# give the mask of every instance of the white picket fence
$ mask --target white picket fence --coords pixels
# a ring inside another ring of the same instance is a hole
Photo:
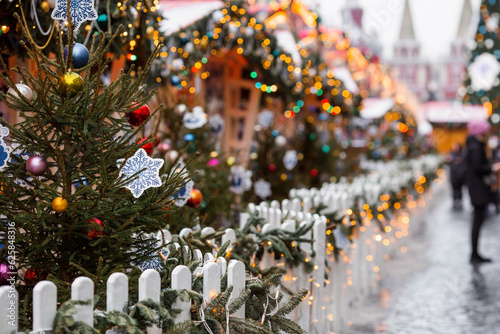
[[[405,210],[399,210],[386,222],[384,232],[374,220],[379,212],[373,212],[373,219],[365,212],[362,226],[356,226],[356,233],[352,243],[340,234],[335,235],[338,246],[343,249],[339,261],[335,261],[333,247],[327,241],[326,216],[310,213],[312,207],[322,204],[326,207],[322,213],[338,213],[339,217],[344,219],[344,224],[350,224],[348,211],[356,205],[362,208],[366,203],[371,207],[383,207],[383,196],[392,190],[397,192],[427,171],[437,169],[439,159],[427,157],[404,165],[395,163],[387,164],[382,168],[377,163],[370,174],[355,178],[351,183],[342,182],[323,185],[321,189],[291,190],[289,200],[250,204],[248,208],[249,213],[241,213],[240,228],[244,227],[251,213],[256,213],[267,221],[260,232],[267,232],[276,229],[293,232],[301,225],[314,223],[313,228],[303,238],[315,240],[312,244],[305,242],[291,247],[298,247],[308,255],[308,260],[314,262],[314,270],[309,274],[303,266],[291,267],[283,260],[276,260],[274,255],[265,251],[260,266],[266,268],[276,265],[285,268],[287,272],[283,279],[283,285],[295,292],[306,287],[310,292],[306,300],[291,314],[291,319],[297,322],[307,333],[345,333],[349,324],[349,311],[351,307],[362,302],[369,294],[377,292],[378,282],[386,259],[405,246],[404,239],[408,236],[410,215],[416,214],[419,207],[417,202]],[[205,300],[209,301],[220,292],[220,279],[227,272],[229,285],[234,287],[231,300],[237,297],[244,290],[246,275],[243,263],[233,260],[227,263],[225,257],[214,258],[215,252],[202,255],[201,251],[194,250],[192,259],[202,261],[203,265],[194,271],[194,275],[204,275],[203,295]],[[52,282],[42,281],[35,286],[33,294],[33,333],[45,333],[51,330],[57,306],[57,288]],[[0,334],[17,333],[17,293],[8,286],[0,287]],[[75,318],[93,326],[93,283],[89,278],[79,277],[72,283],[71,296],[73,300],[90,301],[89,305],[79,305]],[[107,310],[123,310],[128,303],[128,277],[124,274],[116,273],[111,275],[107,283]],[[144,271],[139,280],[139,300],[151,299],[159,302],[161,289],[159,272],[149,269]],[[186,266],[177,266],[172,274],[172,289],[191,289],[192,274]],[[184,311],[175,319],[177,323],[190,319],[190,303],[178,300],[174,306]],[[215,246],[236,241],[236,232],[227,228],[219,244],[215,239],[209,242]],[[158,239],[168,242],[173,239],[169,231],[163,230],[158,233]],[[202,235],[208,235],[216,231],[208,226],[201,231]],[[182,238],[193,231],[187,228],[178,233]],[[245,312],[243,307],[233,316],[244,317]],[[151,328],[148,333],[162,333],[159,328]],[[353,202],[358,197],[358,203]]]

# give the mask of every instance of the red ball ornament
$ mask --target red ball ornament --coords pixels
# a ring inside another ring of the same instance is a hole
[[[271,171],[275,171],[276,167],[274,164],[270,164],[269,166],[269,170]]]
[[[90,231],[87,231],[87,236],[91,238],[93,240],[97,239],[98,236],[100,236],[104,235],[103,227],[104,227],[103,223],[98,218],[94,218],[88,221],[91,225],[93,227],[97,227],[97,229],[92,228]],[[99,226],[99,227],[97,226],[98,224]]]
[[[187,201],[187,205],[194,208],[198,207],[202,202],[203,201],[203,197],[200,191],[196,189],[193,189],[191,192],[191,198]]]
[[[133,126],[140,126],[150,115],[150,110],[148,106],[144,104],[139,108],[131,112],[127,113],[128,121],[129,124]]]
[[[149,142],[151,143],[147,143],[143,145],[142,146],[142,147],[146,152],[149,155],[151,155],[153,151],[153,143]],[[147,140],[147,138],[143,138],[138,142],[139,144]]]
[[[43,272],[43,270],[37,270],[30,268],[25,272],[24,277],[24,281],[26,285],[33,285],[37,284],[40,280],[45,280],[48,276],[48,274]]]
[[[313,177],[316,177],[318,175],[318,171],[317,169],[313,169],[310,171],[310,175]]]

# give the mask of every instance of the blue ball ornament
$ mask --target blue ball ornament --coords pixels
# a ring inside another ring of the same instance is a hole
[[[90,55],[88,50],[83,44],[79,43],[75,43],[73,47],[72,62],[73,60],[73,67],[77,69],[84,67],[88,63]],[[69,47],[66,47],[64,53],[64,58],[66,59]]]
[[[108,16],[105,14],[100,14],[97,19],[97,23],[99,27],[101,30],[106,31],[108,30]]]
[[[170,79],[170,83],[174,86],[176,86],[180,84],[181,83],[181,79],[176,75],[172,75]]]
[[[194,135],[189,133],[188,135],[187,133],[184,137],[184,138],[186,141],[190,141],[194,140],[195,136],[194,138]]]

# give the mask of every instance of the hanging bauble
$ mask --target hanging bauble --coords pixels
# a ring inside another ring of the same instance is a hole
[[[10,27],[7,25],[2,25],[0,28],[1,33],[4,34],[8,33],[10,31]]]
[[[129,124],[133,126],[140,126],[150,115],[150,111],[149,107],[145,104],[139,108],[134,110],[134,111],[127,113],[128,121]]]
[[[59,86],[62,94],[64,95],[68,95],[69,97],[73,97],[77,95],[83,88],[83,80],[81,76],[76,73],[72,72],[70,72],[65,74],[61,77]]]
[[[27,100],[31,102],[33,99],[33,93],[30,87],[24,84],[20,83],[21,84],[16,84],[16,86],[19,91]],[[7,94],[10,95],[17,97],[19,97],[18,93],[17,92],[14,88],[9,88]]]
[[[50,8],[50,4],[46,1],[42,1],[40,5],[41,9],[46,13],[48,13],[49,12],[51,7]]]
[[[185,68],[184,61],[181,59],[177,58],[172,61],[172,69],[175,71],[181,71]]]
[[[286,145],[287,141],[285,137],[281,135],[280,135],[275,138],[275,143],[278,147],[282,147]]]
[[[10,268],[10,265],[6,262],[1,262],[0,265],[0,286],[9,285],[13,284],[15,281],[16,275],[15,273],[16,271],[14,267]]]
[[[158,149],[161,154],[163,154],[167,153],[170,149],[171,147],[169,143],[165,142],[160,142],[158,146]]]
[[[68,206],[68,201],[62,197],[57,197],[53,199],[52,204],[52,209],[57,213],[63,213],[67,210]]]
[[[153,143],[150,142],[145,144],[141,146],[146,152],[149,155],[151,155],[153,151]],[[148,139],[149,138],[141,138],[143,139],[139,140],[138,144],[140,144]]]
[[[166,158],[170,161],[172,162],[176,161],[179,155],[179,153],[178,152],[174,150],[170,150],[167,154]]]
[[[30,173],[36,176],[40,176],[44,174],[48,167],[47,161],[42,157],[38,155],[35,155],[30,157],[26,163],[26,170]]]
[[[97,19],[97,23],[99,28],[104,31],[107,31],[108,29],[108,16],[105,14],[100,14]]]
[[[44,281],[48,276],[48,274],[43,272],[43,270],[35,270],[31,268],[30,268],[25,272],[24,277],[24,283],[27,285],[33,285],[37,284],[40,280],[40,276]]]
[[[203,201],[203,197],[200,191],[196,189],[192,189],[191,192],[191,197],[188,199],[187,204],[189,206],[195,208],[199,206],[202,202]]]
[[[178,86],[181,82],[181,79],[176,75],[172,75],[170,79],[170,83],[174,86]]]
[[[81,68],[87,65],[89,60],[90,56],[88,49],[83,44],[79,43],[75,43],[73,47],[72,53],[72,57],[73,67],[77,69]],[[64,53],[64,59],[66,60],[67,55],[69,48],[70,47],[66,47]]]
[[[87,231],[87,236],[91,238],[93,240],[97,239],[98,235],[99,236],[105,235],[104,234],[103,228],[104,226],[101,220],[97,218],[94,218],[88,221],[89,222],[91,227],[90,231]]]

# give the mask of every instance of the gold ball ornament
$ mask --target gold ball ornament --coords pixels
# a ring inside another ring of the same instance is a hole
[[[62,197],[56,197],[52,202],[52,208],[55,212],[59,213],[63,213],[67,210],[68,206],[68,201]]]
[[[50,6],[48,2],[46,1],[42,1],[40,5],[42,10],[46,13],[48,13],[50,10]]]
[[[76,73],[72,72],[68,72],[61,77],[59,86],[62,93],[71,97],[75,96],[82,90],[84,85],[82,77]]]

